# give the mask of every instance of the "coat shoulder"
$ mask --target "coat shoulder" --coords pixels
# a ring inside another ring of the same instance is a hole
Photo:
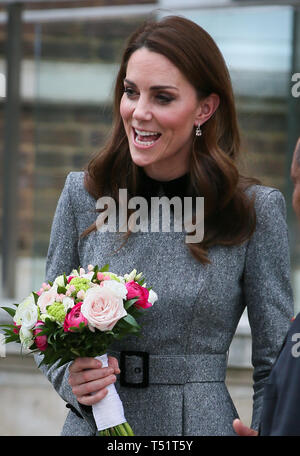
[[[279,210],[286,218],[286,204],[284,196],[280,190],[276,188],[267,186],[259,185],[253,185],[248,187],[245,192],[250,199],[254,198],[254,204],[257,215],[263,215],[275,213]]]
[[[71,201],[74,208],[80,209],[84,206],[88,207],[92,205],[94,208],[96,200],[87,190],[84,183],[85,177],[85,171],[73,171],[68,174],[66,178],[65,184],[65,188],[69,195]]]
[[[254,196],[256,201],[259,202],[263,201],[268,198],[271,194],[275,196],[283,196],[280,190],[274,187],[272,187],[260,185],[255,184],[248,187],[245,191],[245,192],[249,197],[253,197]]]
[[[66,178],[65,184],[69,191],[75,192],[75,193],[79,192],[79,193],[85,190],[84,181],[84,175],[85,175],[84,171],[71,171],[73,172],[69,172]]]

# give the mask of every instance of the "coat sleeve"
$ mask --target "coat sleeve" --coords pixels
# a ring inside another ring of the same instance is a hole
[[[79,238],[76,225],[76,218],[73,209],[71,197],[72,184],[74,173],[69,173],[57,205],[52,225],[49,245],[46,263],[46,275],[45,280],[53,281],[59,275],[63,274],[64,272],[68,275],[74,268],[78,268],[79,264],[79,258],[77,246]],[[58,368],[56,367],[59,362],[50,367],[44,365],[39,368],[51,383],[59,395],[88,421],[92,430],[95,432],[91,408],[79,404],[74,395],[68,382],[69,374],[69,367],[70,363]],[[35,355],[35,362],[39,365],[42,359],[41,355]]]
[[[247,308],[252,337],[252,356],[254,389],[253,404],[252,428],[258,429],[260,421],[265,383],[288,330],[290,320],[293,315],[293,296],[290,279],[290,261],[288,231],[286,220],[286,208],[284,198],[280,191],[270,188],[257,198],[256,205],[257,223],[255,232],[248,243],[245,263],[244,278],[244,297]]]

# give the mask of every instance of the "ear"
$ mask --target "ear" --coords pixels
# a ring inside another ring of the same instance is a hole
[[[219,95],[212,93],[207,97],[199,102],[199,106],[195,120],[195,126],[201,125],[205,123],[214,113],[217,109],[219,105],[220,101]]]

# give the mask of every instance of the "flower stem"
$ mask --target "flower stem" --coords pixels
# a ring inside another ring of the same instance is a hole
[[[134,436],[134,434],[130,425],[126,422],[119,425],[103,430],[99,431],[98,435],[101,436]]]
[[[124,424],[122,424],[118,425],[118,426],[120,433],[121,436],[126,436],[127,434],[125,429],[123,425]]]
[[[130,425],[128,425],[130,424],[126,422],[123,424],[126,431],[126,435],[130,436],[134,436],[133,430],[132,429]]]
[[[121,435],[119,430],[119,426],[115,426],[114,429],[117,436],[120,436]]]

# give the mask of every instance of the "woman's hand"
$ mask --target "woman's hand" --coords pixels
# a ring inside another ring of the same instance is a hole
[[[250,428],[243,424],[241,420],[237,419],[236,418],[233,422],[233,427],[236,433],[240,436],[256,436],[258,435],[258,431],[254,430],[255,429]]]
[[[116,381],[116,375],[120,373],[117,359],[112,357],[108,357],[108,367],[102,367],[102,362],[94,358],[82,357],[77,359],[69,366],[69,383],[72,388],[72,391],[78,402],[84,405],[93,405],[105,397],[108,391],[106,387]]]

